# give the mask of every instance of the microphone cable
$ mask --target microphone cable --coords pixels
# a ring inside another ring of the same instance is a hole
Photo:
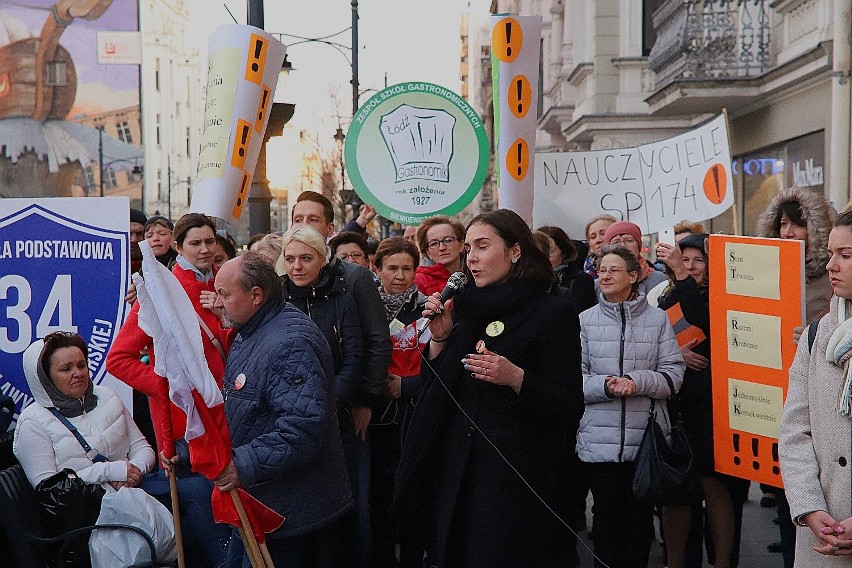
[[[566,528],[574,535],[576,539],[603,568],[611,568],[604,561],[600,559],[588,545],[582,540],[580,536],[545,500],[532,486],[509,460],[491,439],[483,432],[475,421],[464,409],[455,397],[446,384],[429,361],[421,350],[421,359],[431,371],[455,405],[471,425],[487,443],[491,446],[501,459],[517,476],[520,480],[543,506]]]

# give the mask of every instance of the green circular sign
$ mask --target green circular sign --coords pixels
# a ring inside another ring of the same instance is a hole
[[[372,96],[358,111],[350,126],[345,145],[346,167],[355,190],[362,200],[375,206],[379,214],[390,220],[411,225],[438,214],[454,215],[470,203],[480,190],[487,174],[489,155],[489,143],[482,121],[473,108],[459,95],[445,88],[430,83],[410,82],[388,87]]]

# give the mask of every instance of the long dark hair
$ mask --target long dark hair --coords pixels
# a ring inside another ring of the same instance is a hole
[[[520,216],[512,210],[506,209],[499,209],[494,211],[481,214],[473,218],[468,225],[467,229],[476,224],[483,223],[491,226],[504,241],[507,248],[519,244],[521,253],[517,263],[513,263],[508,275],[508,279],[524,278],[529,279],[542,286],[545,290],[550,288],[554,280],[554,273],[547,255],[537,247],[530,229]]]

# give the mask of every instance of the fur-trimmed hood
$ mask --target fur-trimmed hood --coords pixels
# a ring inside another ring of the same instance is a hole
[[[760,237],[779,238],[780,234],[781,205],[788,202],[796,202],[800,205],[802,212],[802,218],[807,222],[808,236],[805,257],[805,271],[807,280],[823,275],[826,271],[826,265],[829,259],[827,248],[828,236],[833,224],[828,202],[820,193],[802,187],[793,187],[782,191],[774,197],[767,209],[761,214],[757,222],[756,235]]]

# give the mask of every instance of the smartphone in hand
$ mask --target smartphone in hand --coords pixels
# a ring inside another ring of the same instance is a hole
[[[659,230],[658,233],[658,242],[668,244],[672,246],[676,245],[674,231],[673,227],[667,227]]]

